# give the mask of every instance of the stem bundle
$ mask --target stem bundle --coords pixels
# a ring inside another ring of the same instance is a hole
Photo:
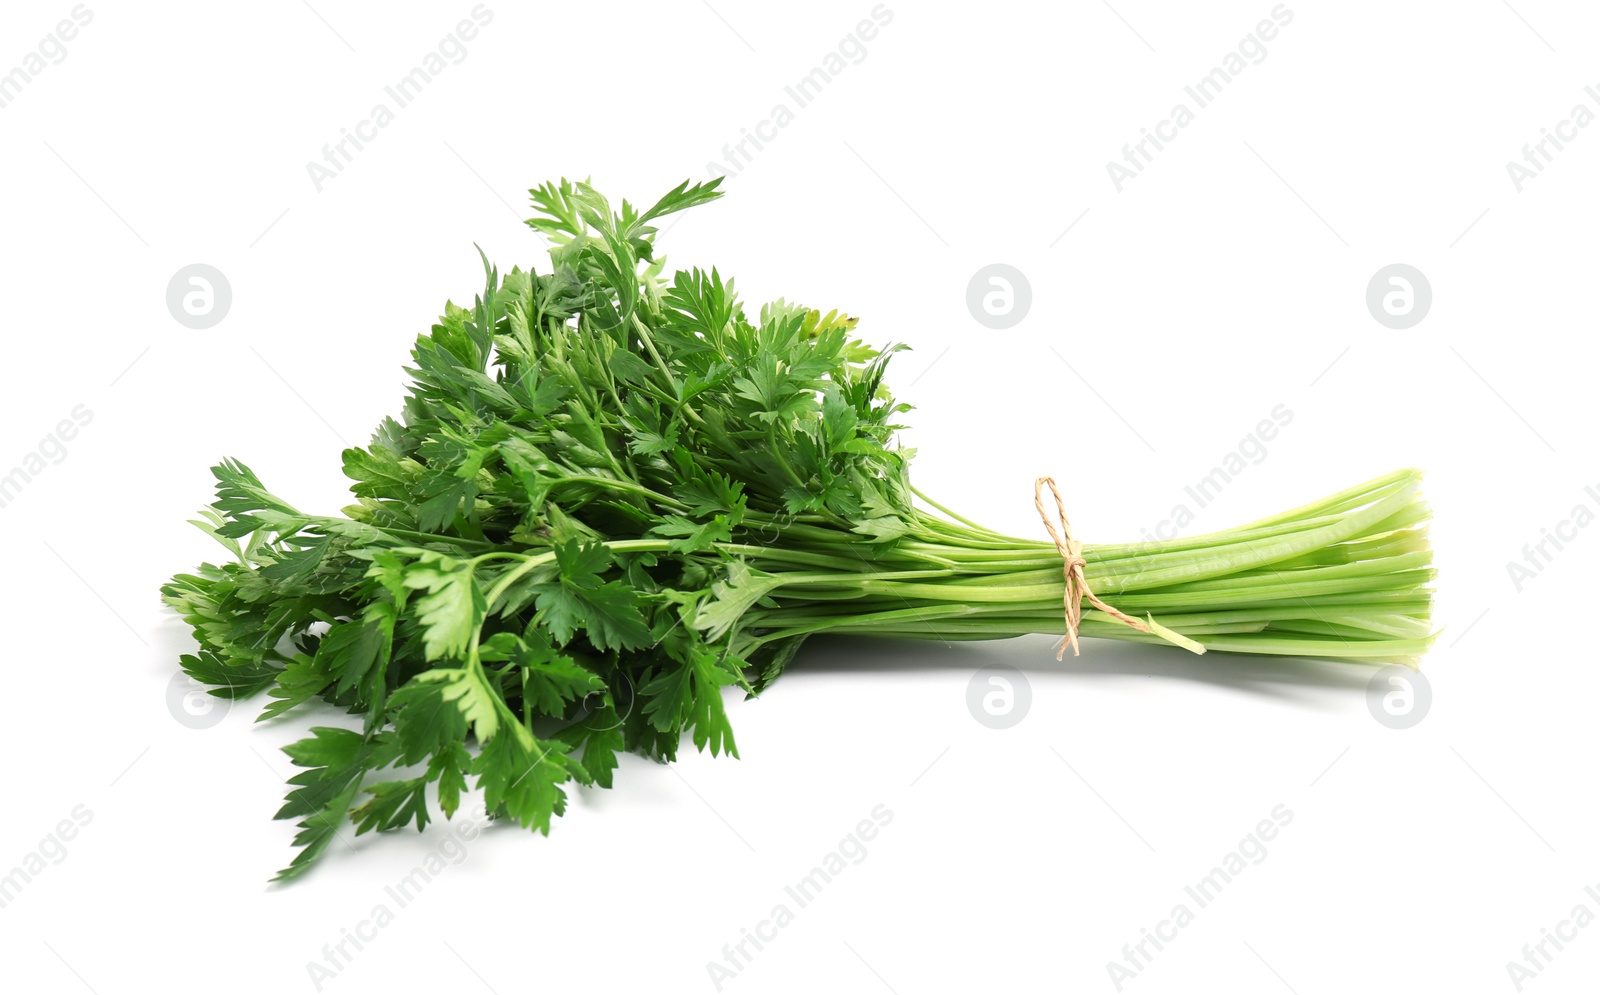
[[[1087,576],[1095,592],[1117,608],[1155,621],[1209,650],[1415,664],[1432,642],[1428,507],[1421,495],[1421,472],[1409,469],[1394,472],[1296,509],[1232,529],[1158,543],[1084,545]],[[912,532],[899,544],[864,557],[858,537],[821,528],[788,534],[782,552],[745,551],[748,562],[777,579],[764,603],[746,612],[743,651],[803,635],[825,632],[945,640],[1004,638],[1032,633],[1063,634],[1061,553],[1050,543],[1005,536],[969,522],[918,510]],[[1154,643],[1168,641],[1156,634],[1138,631],[1087,607],[1079,631],[1088,636]],[[797,568],[792,555],[796,551],[827,559],[827,571]]]

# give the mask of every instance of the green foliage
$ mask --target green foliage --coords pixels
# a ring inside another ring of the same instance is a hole
[[[306,515],[270,492],[246,465],[230,459],[214,469],[218,496],[200,524],[228,547],[237,561],[176,578],[164,588],[165,599],[193,625],[202,650],[182,660],[187,673],[231,696],[270,691],[267,719],[321,699],[364,716],[363,732],[322,729],[286,750],[303,772],[279,817],[301,819],[303,851],[281,877],[298,875],[325,849],[348,811],[361,831],[427,823],[429,784],[449,812],[472,775],[493,813],[545,832],[565,804],[564,782],[609,785],[621,750],[671,760],[684,733],[700,748],[737,754],[721,695],[726,687],[753,691],[734,631],[739,607],[754,603],[749,567],[733,547],[750,538],[750,516],[763,526],[807,512],[816,526],[847,531],[870,526],[862,511],[910,513],[902,453],[890,442],[899,406],[878,387],[874,351],[847,336],[855,321],[778,303],[752,322],[721,275],[695,270],[662,280],[653,242],[661,217],[720,197],[716,183],[682,184],[642,213],[626,202],[617,210],[587,184],[562,181],[531,191],[538,214],[528,223],[554,242],[550,273],[486,270],[487,286],[468,308],[452,304],[413,350],[403,417],[383,421],[369,446],[342,454],[356,503],[340,518]],[[399,780],[371,780],[391,763],[410,772]]]
[[[622,751],[670,762],[686,735],[697,749],[738,756],[723,694],[755,693],[779,677],[810,633],[829,631],[921,638],[990,638],[1061,630],[1061,560],[1049,544],[1010,538],[913,507],[907,451],[894,441],[904,411],[883,383],[890,356],[853,338],[856,319],[777,300],[751,317],[717,269],[665,272],[654,241],[662,217],[718,198],[717,182],[679,185],[647,210],[611,205],[585,182],[537,187],[531,226],[553,242],[549,273],[485,266],[486,286],[469,307],[452,304],[414,347],[401,417],[383,419],[368,446],[342,454],[355,502],[341,516],[307,515],[269,491],[248,467],[231,459],[216,467],[217,499],[196,521],[232,558],[171,579],[162,595],[193,629],[200,648],[181,665],[223,697],[269,693],[263,720],[321,702],[360,717],[351,729],[320,726],[285,750],[299,768],[279,817],[298,820],[300,852],[278,878],[301,875],[353,821],[357,832],[426,825],[434,805],[449,818],[475,786],[492,815],[544,833],[566,806],[568,783],[610,788]],[[1409,470],[1246,529],[1171,548],[1086,547],[1097,590],[1207,646],[1251,652],[1399,658],[1420,655],[1428,641],[1426,513]],[[1084,634],[1153,639],[1087,612]]]

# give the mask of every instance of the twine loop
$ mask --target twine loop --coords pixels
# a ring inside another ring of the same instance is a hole
[[[1079,655],[1078,630],[1082,617],[1082,602],[1087,600],[1092,606],[1116,621],[1142,632],[1150,632],[1152,628],[1144,622],[1128,615],[1102,601],[1088,586],[1084,570],[1087,563],[1082,554],[1082,544],[1073,536],[1061,493],[1052,477],[1039,477],[1035,483],[1035,505],[1046,529],[1063,559],[1065,627],[1065,634],[1056,646],[1056,659],[1062,661],[1066,646],[1071,645],[1075,656]],[[1045,507],[1042,494],[1045,486],[1049,487],[1055,502],[1058,522],[1053,522]]]

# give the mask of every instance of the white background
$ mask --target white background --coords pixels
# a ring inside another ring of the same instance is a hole
[[[1506,964],[1583,904],[1599,914],[1593,720],[1600,687],[1589,637],[1600,529],[1586,529],[1519,591],[1506,566],[1592,498],[1596,176],[1600,127],[1588,127],[1518,192],[1505,167],[1600,85],[1595,9],[1545,0],[1428,4],[1290,2],[1293,22],[1120,193],[1106,170],[1271,12],[1271,2],[923,5],[891,0],[892,22],[728,184],[726,199],[686,215],[662,240],[675,265],[717,265],[752,303],[780,296],[859,315],[869,340],[909,342],[890,379],[912,404],[919,486],[991,526],[1042,538],[1029,493],[1036,474],[1062,481],[1078,533],[1092,542],[1138,539],[1280,403],[1294,420],[1191,526],[1205,532],[1281,510],[1403,465],[1428,470],[1443,634],[1425,665],[1434,705],[1416,728],[1394,732],[1368,715],[1365,668],[1182,653],[1099,641],[1057,665],[1045,637],[985,645],[816,640],[769,696],[730,705],[743,760],[688,756],[672,768],[626,759],[613,792],[580,791],[548,840],[501,827],[485,832],[322,991],[716,990],[706,970],[879,804],[893,822],[723,990],[753,992],[1116,991],[1107,971],[1278,804],[1294,819],[1124,990],[1147,993],[1515,992]],[[523,191],[550,178],[591,176],[605,193],[646,202],[718,159],[872,13],[869,1],[489,5],[493,22],[320,193],[305,169],[466,17],[473,4],[312,3],[103,5],[66,51],[1,111],[0,261],[6,342],[0,473],[22,462],[78,404],[94,419],[0,515],[7,631],[0,873],[19,864],[80,804],[92,822],[0,912],[0,955],[9,991],[313,992],[307,965],[360,924],[441,837],[399,833],[332,848],[316,872],[286,889],[265,882],[290,856],[291,825],[271,821],[289,766],[278,748],[333,712],[256,726],[254,701],[199,731],[176,721],[164,695],[189,636],[156,597],[161,580],[221,551],[183,522],[210,497],[209,464],[234,455],[301,507],[345,504],[338,454],[398,407],[408,346],[443,307],[482,286],[475,242],[502,265],[547,266]],[[190,331],[168,315],[164,288],[178,268],[199,261],[227,274],[234,303],[216,328]],[[1432,282],[1433,310],[1413,329],[1389,330],[1366,311],[1367,280],[1395,261],[1417,266]],[[997,261],[1026,273],[1034,303],[1015,328],[986,329],[964,305],[970,276]],[[1025,671],[1033,704],[1014,729],[985,729],[965,708],[970,676],[993,663]],[[72,5],[30,0],[0,10],[0,72],[21,64]],[[1523,990],[1578,992],[1600,975],[1600,928],[1588,926]]]

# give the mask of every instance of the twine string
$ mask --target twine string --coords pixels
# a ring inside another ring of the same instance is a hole
[[[1079,655],[1078,630],[1082,617],[1082,602],[1086,600],[1095,608],[1116,621],[1142,632],[1151,632],[1150,627],[1145,622],[1132,617],[1105,603],[1089,588],[1085,575],[1086,561],[1082,554],[1082,545],[1073,535],[1063,499],[1053,477],[1039,477],[1035,483],[1035,505],[1046,529],[1063,559],[1064,587],[1065,634],[1056,646],[1056,659],[1062,661],[1066,646],[1071,645],[1075,656]],[[1049,486],[1056,506],[1056,521],[1047,513],[1043,500],[1043,488]]]

